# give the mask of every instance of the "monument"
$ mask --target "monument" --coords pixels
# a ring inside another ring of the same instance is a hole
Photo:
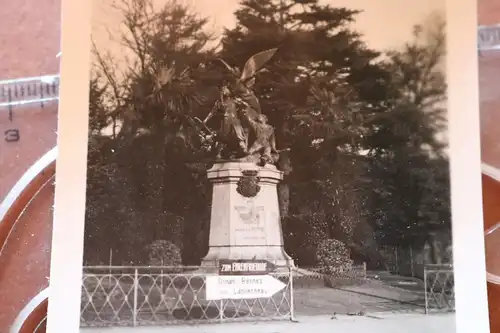
[[[267,117],[262,114],[259,101],[252,89],[256,75],[273,56],[278,49],[271,49],[254,54],[246,63],[241,73],[237,68],[233,68],[221,60],[234,79],[227,82],[221,87],[220,99],[204,121],[197,119],[204,129],[211,131],[206,125],[213,115],[218,113],[224,116],[220,128],[215,134],[216,138],[214,149],[216,161],[206,174],[213,185],[210,226],[209,249],[201,264],[204,269],[217,268],[220,260],[266,260],[280,267],[293,266],[293,259],[285,252],[281,224],[277,186],[284,174],[274,165],[279,159],[279,152],[276,148],[274,129],[267,121]]]

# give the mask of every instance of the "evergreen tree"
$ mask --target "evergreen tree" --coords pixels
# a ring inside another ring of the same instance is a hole
[[[99,132],[93,131],[92,142],[109,141],[105,146],[96,146],[96,155],[111,155],[106,162],[108,168],[116,168],[114,175],[107,180],[90,177],[91,186],[104,188],[109,197],[98,202],[93,201],[99,213],[94,219],[102,223],[115,225],[114,236],[124,258],[138,262],[141,258],[141,248],[157,239],[167,239],[182,248],[183,243],[193,244],[182,252],[185,257],[200,259],[200,231],[207,227],[203,222],[208,220],[207,185],[200,176],[199,170],[186,163],[199,159],[202,153],[199,136],[189,124],[189,119],[207,108],[207,98],[214,90],[212,78],[202,65],[212,52],[206,46],[213,39],[206,31],[207,20],[191,12],[189,7],[171,1],[158,9],[152,0],[124,0],[116,6],[123,16],[124,33],[119,37],[129,60],[124,71],[116,59],[95,50],[96,70],[105,99],[99,99],[96,94],[91,96],[92,101],[105,111],[107,124],[117,124],[115,134],[105,139]],[[102,169],[104,165],[91,158],[89,162],[89,168]],[[91,124],[100,122],[103,114],[94,112],[91,116]],[[110,212],[113,208],[116,212],[127,210],[126,216]],[[112,207],[105,212],[101,208],[111,203]],[[192,233],[183,233],[184,228]],[[118,193],[113,188],[122,189]]]
[[[446,87],[444,72],[445,41],[444,24],[440,16],[435,16],[423,26],[416,26],[414,32],[414,40],[406,44],[402,50],[390,52],[387,66],[392,75],[392,98],[388,100],[391,106],[390,117],[379,118],[374,121],[380,129],[371,137],[372,151],[372,177],[380,180],[372,202],[380,237],[387,243],[412,245],[424,243],[431,231],[450,229],[450,201],[448,160],[446,154],[446,142],[441,134],[446,128],[446,111],[445,107]]]
[[[192,13],[186,6],[171,2],[157,9],[152,0],[123,0],[120,6],[126,30],[121,39],[130,60],[121,77],[115,60],[96,51],[96,77],[91,86],[91,133],[89,152],[88,202],[91,208],[87,213],[87,242],[107,253],[109,244],[104,240],[114,237],[116,247],[121,248],[127,259],[139,263],[141,256],[139,249],[157,239],[169,240],[181,249],[184,264],[197,264],[207,248],[211,191],[205,175],[207,146],[191,121],[192,117],[204,118],[218,97],[218,86],[227,74],[214,59],[218,57],[240,68],[249,56],[265,49],[278,47],[278,52],[256,79],[255,90],[263,110],[277,130],[278,148],[291,148],[290,152],[282,154],[278,167],[287,175],[279,190],[287,251],[297,258],[300,265],[314,265],[317,244],[326,239],[337,239],[349,246],[354,255],[382,264],[374,240],[375,230],[379,242],[396,244],[422,242],[428,239],[428,231],[449,228],[449,185],[445,144],[435,136],[445,126],[443,100],[446,90],[440,62],[444,54],[442,24],[430,29],[416,28],[414,41],[391,53],[382,62],[379,53],[369,49],[348,25],[356,19],[357,11],[324,5],[315,0],[244,0],[236,12],[237,26],[224,32],[220,50],[216,52],[208,47],[212,39],[206,28],[207,20]]]
[[[244,0],[236,13],[237,24],[234,29],[226,30],[222,42],[221,56],[233,65],[241,66],[250,54],[272,47],[279,47],[278,52],[268,66],[268,71],[257,78],[255,89],[262,103],[262,108],[278,131],[278,146],[291,148],[288,176],[284,183],[291,188],[280,191],[282,201],[290,205],[290,215],[284,222],[288,251],[300,248],[297,244],[309,243],[311,253],[319,240],[334,237],[351,243],[355,224],[366,216],[366,193],[362,190],[366,185],[363,178],[366,171],[364,159],[358,154],[363,147],[366,135],[371,133],[370,125],[364,123],[366,119],[386,110],[384,106],[389,78],[388,72],[374,61],[380,54],[370,49],[361,41],[360,35],[350,29],[349,24],[355,20],[358,11],[324,5],[314,0],[301,1],[295,0]]]

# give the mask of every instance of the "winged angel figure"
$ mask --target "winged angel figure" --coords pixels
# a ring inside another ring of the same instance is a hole
[[[217,159],[235,159],[262,164],[271,163],[276,163],[279,153],[276,149],[274,129],[267,121],[267,117],[262,113],[259,100],[252,89],[255,81],[255,77],[276,52],[278,48],[274,48],[257,53],[248,59],[242,71],[229,65],[223,59],[218,59],[231,74],[231,79],[224,83],[220,90],[220,97],[204,121],[199,120],[207,130],[207,122],[216,114],[222,114],[223,118],[220,128],[216,133],[216,143],[215,150]]]

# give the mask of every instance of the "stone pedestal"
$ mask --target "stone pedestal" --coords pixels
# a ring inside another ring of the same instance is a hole
[[[268,165],[261,167],[253,163],[233,162],[215,163],[215,165],[206,173],[213,185],[209,245],[209,252],[202,261],[202,268],[217,268],[219,260],[224,259],[234,260],[239,259],[246,259],[267,260],[279,266],[293,266],[293,259],[284,251],[277,190],[277,184],[282,180],[283,174],[274,165]]]

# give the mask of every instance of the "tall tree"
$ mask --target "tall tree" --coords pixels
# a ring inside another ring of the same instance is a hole
[[[355,20],[358,11],[324,5],[315,0],[244,0],[236,12],[237,24],[234,29],[226,30],[222,42],[221,56],[231,64],[241,66],[249,55],[270,47],[279,47],[278,52],[268,66],[268,70],[256,80],[255,89],[272,124],[276,126],[278,133],[278,146],[291,148],[288,161],[282,161],[288,174],[280,193],[282,201],[290,215],[284,222],[289,249],[300,248],[289,243],[304,242],[304,238],[311,240],[311,250],[321,239],[332,237],[350,241],[355,225],[364,215],[366,197],[360,188],[365,169],[363,159],[359,155],[365,135],[370,132],[370,125],[364,121],[374,115],[385,111],[384,104],[389,77],[388,72],[374,62],[379,53],[369,49],[362,41],[359,34],[350,29],[349,24]]]
[[[377,195],[373,197],[373,208],[380,233],[385,242],[410,245],[424,242],[431,231],[449,229],[450,223],[449,173],[446,152],[446,139],[443,134],[446,128],[446,87],[444,71],[445,43],[445,26],[441,16],[434,16],[425,24],[414,27],[414,40],[408,43],[400,50],[390,52],[387,66],[392,75],[392,97],[389,101],[391,106],[390,117],[378,118],[375,123],[380,129],[370,138],[373,178],[380,179],[377,189]]]
[[[202,64],[213,53],[207,46],[212,39],[206,28],[207,20],[192,12],[189,7],[172,1],[158,8],[153,0],[122,0],[115,7],[123,17],[123,34],[117,37],[123,47],[122,52],[128,60],[125,65],[119,64],[114,56],[95,49],[96,74],[107,98],[103,101],[93,97],[94,102],[103,106],[109,121],[118,124],[109,147],[113,148],[112,160],[122,177],[109,178],[107,188],[118,182],[126,187],[122,192],[113,194],[135,213],[127,215],[128,227],[141,228],[142,232],[137,233],[135,242],[128,238],[126,230],[118,230],[115,237],[119,239],[125,256],[131,254],[133,260],[139,260],[137,247],[141,248],[157,239],[170,239],[180,247],[185,243],[183,229],[185,225],[192,230],[190,244],[198,244],[200,224],[208,207],[206,186],[200,179],[198,170],[190,168],[186,161],[192,161],[200,150],[199,138],[187,123],[189,117],[206,108],[204,96],[209,95],[213,85]],[[197,252],[193,256],[199,256],[196,246],[191,246],[183,252],[189,257],[189,251]],[[94,132],[94,141],[103,134]],[[90,120],[96,123],[97,112]],[[106,217],[101,214],[99,218],[104,221]],[[125,200],[128,192],[131,200]],[[106,205],[105,201],[95,205]]]
[[[111,56],[96,52],[96,82],[92,86],[91,142],[95,143],[88,158],[93,171],[88,183],[94,209],[90,214],[96,235],[100,227],[117,236],[115,241],[129,253],[128,257],[138,263],[137,249],[157,239],[167,239],[182,248],[184,263],[197,264],[207,246],[211,189],[206,180],[204,158],[207,146],[189,121],[194,116],[204,119],[218,95],[217,85],[224,79],[224,73],[213,59],[219,57],[240,68],[250,55],[276,46],[280,49],[255,82],[255,90],[270,121],[276,127],[279,148],[291,147],[290,153],[283,153],[279,165],[286,177],[280,190],[286,248],[304,265],[313,265],[315,248],[319,240],[337,238],[366,257],[366,248],[370,247],[374,259],[372,227],[384,235],[383,242],[402,242],[401,234],[413,234],[423,239],[430,225],[436,230],[447,226],[446,201],[435,199],[447,192],[444,146],[437,138],[444,110],[442,102],[446,89],[440,63],[443,55],[442,30],[415,29],[415,41],[390,54],[386,61],[380,61],[378,52],[369,49],[349,26],[359,12],[322,4],[314,0],[244,0],[235,14],[237,27],[225,31],[219,52],[209,48],[211,38],[206,29],[207,20],[192,13],[186,6],[173,2],[157,8],[152,0],[123,0],[119,8],[123,12],[125,32],[120,38],[130,62],[120,68]]]

